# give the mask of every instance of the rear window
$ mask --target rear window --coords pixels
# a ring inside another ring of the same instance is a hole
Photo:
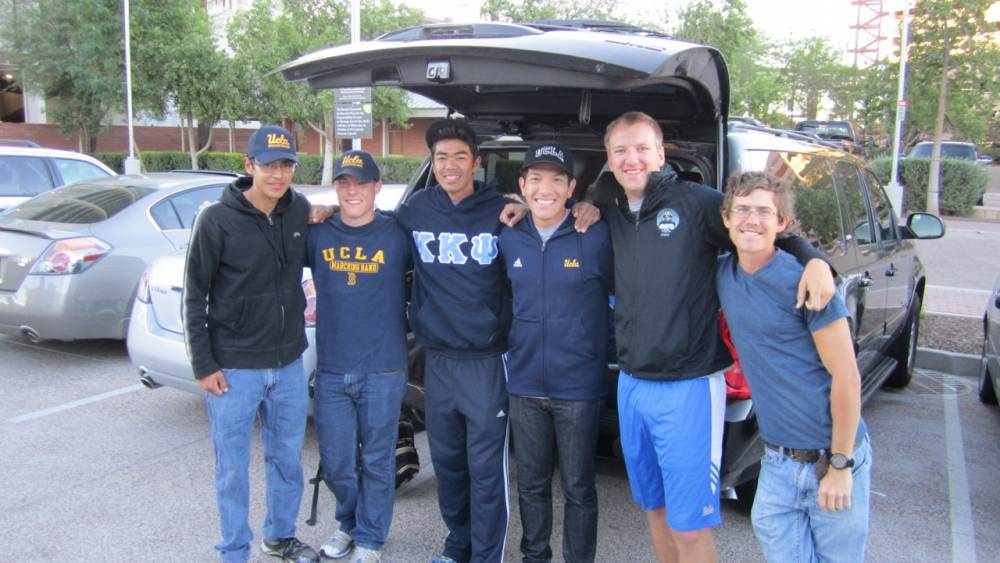
[[[3,215],[9,218],[77,224],[88,224],[95,223],[108,219],[142,198],[157,191],[153,188],[138,186],[112,186],[89,184],[78,184],[44,193],[13,208]]]
[[[40,157],[20,156],[9,156],[0,156],[0,196],[20,196],[31,197],[51,189],[55,186],[44,159]]]
[[[972,146],[960,144],[953,144],[943,143],[941,146],[941,158],[947,158],[974,161],[976,158],[975,152]],[[915,158],[930,158],[933,146],[933,143],[920,143],[911,152],[909,156]]]

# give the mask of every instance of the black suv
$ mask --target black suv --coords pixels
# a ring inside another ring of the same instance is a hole
[[[730,75],[719,51],[619,24],[552,21],[533,25],[500,24],[434,25],[393,32],[368,43],[329,48],[305,55],[279,69],[288,80],[306,80],[315,88],[395,86],[432,98],[467,118],[482,136],[480,180],[495,181],[502,191],[516,191],[519,169],[528,145],[541,139],[556,139],[575,152],[578,199],[607,172],[603,136],[607,123],[626,111],[640,110],[654,117],[663,126],[667,161],[682,177],[722,189],[727,173],[762,169],[795,182],[799,198],[797,208],[805,235],[826,251],[840,275],[856,338],[865,399],[882,384],[906,385],[912,370],[925,276],[910,239],[942,236],[944,226],[935,216],[912,214],[905,225],[898,225],[881,185],[860,159],[844,152],[795,139],[795,134],[727,123]],[[727,405],[722,484],[726,492],[754,482],[762,449],[748,389],[730,389]],[[412,348],[409,404],[419,412],[423,392],[421,351]],[[618,422],[615,396],[609,396],[602,426],[608,453],[617,453]],[[406,196],[436,183],[429,160],[410,181]],[[617,378],[618,368],[612,362],[607,377]]]

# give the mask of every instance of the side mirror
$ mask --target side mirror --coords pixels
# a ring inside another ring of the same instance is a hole
[[[933,214],[918,212],[908,216],[906,223],[906,227],[903,231],[903,238],[916,239],[935,239],[943,237],[945,233],[945,226],[941,219]]]

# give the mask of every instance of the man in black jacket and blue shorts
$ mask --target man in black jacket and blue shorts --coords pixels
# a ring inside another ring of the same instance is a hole
[[[308,403],[308,391],[301,356],[307,345],[304,329],[305,298],[301,287],[309,203],[289,187],[297,162],[294,137],[282,127],[268,125],[252,134],[244,164],[248,176],[239,178],[224,191],[219,202],[204,209],[195,222],[187,255],[183,312],[187,350],[196,377],[205,392],[216,459],[216,490],[223,539],[215,546],[224,562],[249,561],[252,533],[248,524],[249,498],[248,473],[254,422],[259,416],[267,470],[267,513],[263,528],[262,552],[296,563],[319,561],[316,552],[295,538],[295,526],[304,485],[301,463],[301,453]]]

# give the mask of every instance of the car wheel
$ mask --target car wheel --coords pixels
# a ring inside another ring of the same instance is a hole
[[[894,371],[885,381],[886,387],[901,388],[909,384],[912,378],[919,336],[920,313],[921,307],[921,298],[916,296],[903,330],[897,338],[897,342],[893,346],[892,356],[898,362]]]
[[[984,334],[983,350],[980,363],[980,374],[978,384],[978,391],[979,397],[982,403],[990,405],[998,405],[998,400],[989,369],[986,351],[986,340],[987,336]]]

